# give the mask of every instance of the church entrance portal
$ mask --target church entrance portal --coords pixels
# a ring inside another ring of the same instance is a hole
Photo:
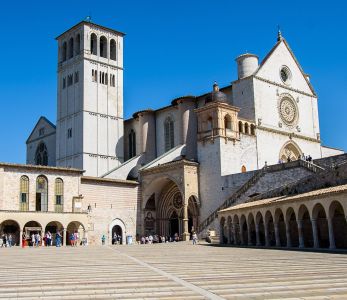
[[[122,244],[123,241],[122,240],[123,235],[122,230],[122,229],[119,225],[115,225],[112,229],[112,244]]]
[[[176,212],[173,212],[169,220],[169,233],[170,237],[174,237],[176,233],[177,234],[180,234],[179,225],[179,220],[178,216]]]

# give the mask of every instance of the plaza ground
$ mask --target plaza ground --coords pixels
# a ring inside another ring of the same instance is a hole
[[[0,299],[149,299],[347,299],[347,254],[278,250],[221,247],[202,244],[194,246],[188,242],[165,244],[118,246],[62,248],[0,248]]]

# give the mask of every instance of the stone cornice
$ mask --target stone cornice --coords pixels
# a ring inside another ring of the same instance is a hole
[[[82,184],[85,180],[87,182],[106,183],[122,184],[129,185],[139,185],[139,183],[137,181],[129,180],[116,179],[106,178],[95,177],[87,176],[82,176],[81,179]]]
[[[302,135],[297,134],[293,132],[294,133],[283,132],[283,131],[271,128],[269,128],[262,126],[256,126],[257,131],[258,130],[261,130],[270,132],[287,136],[290,138],[297,138],[302,139],[313,142],[320,143],[321,141],[317,139],[309,137]]]
[[[197,113],[199,113],[203,111],[209,110],[213,108],[222,108],[235,111],[235,112],[239,112],[240,110],[240,108],[235,106],[233,106],[227,103],[221,102],[212,102],[194,110]]]
[[[17,168],[33,170],[44,171],[64,172],[77,173],[83,174],[84,170],[79,170],[81,169],[70,168],[56,167],[48,166],[34,165],[20,164],[6,163],[0,162],[0,167],[9,168]]]
[[[297,89],[292,88],[286,85],[275,82],[261,77],[256,76],[252,76],[256,79],[264,82],[269,83],[287,90],[289,90],[303,95],[315,98],[317,99],[317,97],[316,95],[307,93],[303,91],[301,91]]]
[[[199,163],[183,159],[183,160],[174,161],[163,164],[149,168],[150,169],[140,169],[139,171],[141,175],[149,174],[158,173],[162,172],[166,170],[170,170],[187,166],[192,167],[198,168],[199,164]]]

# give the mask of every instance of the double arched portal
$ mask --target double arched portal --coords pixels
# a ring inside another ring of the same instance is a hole
[[[346,203],[338,200],[330,200],[326,201],[312,201],[298,205],[284,205],[283,207],[255,208],[249,207],[233,213],[232,209],[229,214],[225,211],[220,219],[220,229],[221,243],[227,243],[235,245],[252,246],[313,248],[347,249],[347,236]]]
[[[152,185],[158,187],[153,190],[151,195],[144,203],[143,215],[144,219],[143,225],[144,227],[143,234],[147,235],[152,234],[157,234],[161,236],[168,236],[172,237],[177,236],[184,240],[184,234],[188,234],[188,238],[194,230],[198,227],[199,217],[199,207],[196,195],[192,195],[185,201],[181,191],[178,186],[174,181],[168,179],[155,181]]]
[[[70,241],[69,239],[70,235],[77,232],[78,233],[79,241],[80,243],[86,236],[86,231],[84,225],[78,221],[72,221],[65,225],[58,221],[51,221],[45,225],[43,225],[38,221],[30,220],[22,223],[12,219],[8,219],[0,222],[0,238],[4,235],[11,235],[12,239],[12,246],[22,246],[23,243],[28,246],[32,245],[31,238],[32,234],[39,234],[41,237],[41,242],[43,238],[45,233],[50,232],[52,235],[52,246],[56,246],[56,236],[58,232],[62,235],[61,245],[70,245]],[[23,239],[25,233],[26,240]]]

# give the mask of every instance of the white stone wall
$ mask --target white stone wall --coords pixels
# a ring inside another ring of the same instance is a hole
[[[61,52],[63,42],[68,41],[70,37],[80,33],[82,37],[81,46],[81,54],[59,64],[58,73],[57,151],[57,164],[61,166],[71,166],[86,170],[86,175],[100,176],[117,166],[124,160],[123,137],[123,36],[114,32],[91,24],[83,24],[79,27],[67,32],[58,38],[58,45]],[[79,82],[63,88],[63,78],[78,71],[79,73]],[[107,40],[107,58],[99,56],[100,37],[105,36]],[[92,55],[90,51],[90,38],[92,33],[97,34],[97,43],[98,55]],[[117,46],[117,60],[110,60],[110,40],[115,39]],[[107,74],[109,84],[101,84],[100,79],[100,72]],[[92,81],[92,70],[97,71],[97,82]],[[67,129],[72,127],[72,138],[67,137]],[[115,87],[111,86],[111,75],[115,75]]]
[[[322,158],[331,156],[343,154],[345,152],[342,150],[338,149],[329,147],[321,146],[321,148]]]

